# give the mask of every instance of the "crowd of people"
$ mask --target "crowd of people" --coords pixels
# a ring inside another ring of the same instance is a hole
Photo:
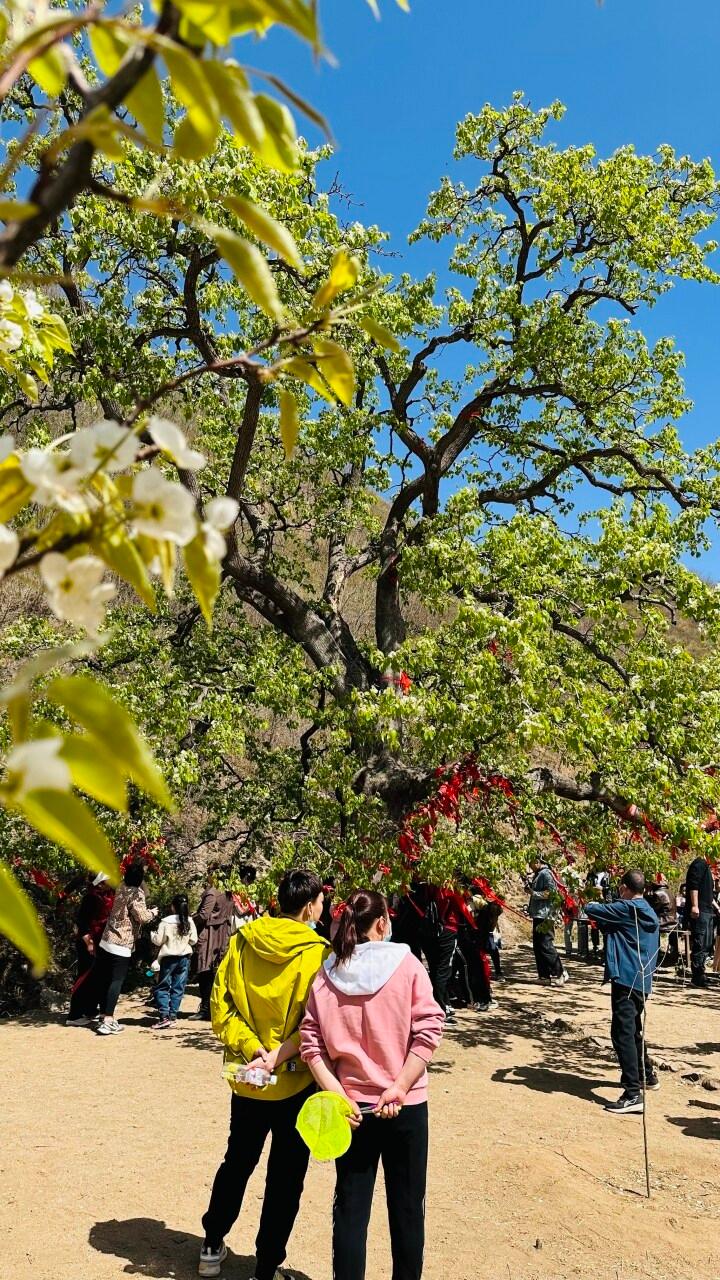
[[[255,1280],[277,1280],[300,1204],[310,1152],[296,1125],[302,1109],[317,1089],[342,1098],[351,1132],[348,1150],[337,1159],[333,1222],[333,1280],[365,1280],[367,1233],[378,1167],[383,1166],[393,1264],[393,1280],[420,1280],[423,1265],[425,1188],[428,1150],[427,1066],[458,1003],[484,1014],[495,1008],[490,975],[502,980],[500,921],[505,904],[482,879],[452,887],[413,882],[405,895],[388,900],[374,889],[356,891],[343,901],[333,901],[334,887],[304,869],[285,874],[273,910],[259,914],[249,898],[224,891],[211,871],[194,915],[185,894],[176,894],[167,914],[146,904],[143,859],[132,859],[115,894],[101,874],[90,879],[79,910],[77,942],[78,975],[67,1021],[106,1036],[123,1029],[115,1017],[118,997],[146,925],[155,948],[153,1000],[157,1012],[156,1029],[165,1032],[177,1019],[191,968],[195,964],[200,1001],[195,1017],[209,1021],[224,1048],[225,1074],[232,1089],[230,1129],[225,1156],[216,1173],[205,1215],[198,1273],[207,1280],[220,1276],[227,1253],[226,1239],[240,1213],[248,1181],[270,1139],[265,1191],[256,1243]],[[697,857],[687,871],[681,917],[663,878],[647,886],[642,871],[627,871],[614,889],[605,873],[592,871],[573,922],[572,899],[549,863],[538,857],[527,880],[534,953],[540,983],[563,986],[570,977],[555,944],[556,920],[564,916],[566,954],[574,922],[595,934],[611,991],[611,1038],[620,1066],[622,1094],[605,1108],[613,1114],[642,1113],[645,1091],[660,1085],[645,1045],[645,1015],[657,964],[669,951],[668,935],[684,924],[690,937],[692,984],[706,986],[706,961],[714,949],[717,892],[708,860]]]

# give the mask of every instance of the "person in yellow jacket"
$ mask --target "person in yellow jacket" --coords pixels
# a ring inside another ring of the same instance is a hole
[[[315,976],[330,951],[325,940],[314,931],[325,901],[321,880],[309,871],[293,870],[284,877],[278,888],[279,917],[265,916],[244,926],[233,938],[217,972],[211,995],[212,1028],[222,1043],[232,1090],[230,1133],[225,1157],[215,1177],[209,1207],[203,1218],[204,1237],[198,1270],[200,1277],[218,1277],[228,1252],[224,1240],[240,1213],[247,1182],[258,1163],[268,1135],[272,1135],[261,1219],[256,1242],[255,1280],[280,1280],[277,1268],[285,1260],[287,1244],[298,1210],[310,1153],[296,1130],[297,1114],[315,1087],[311,1073],[299,1057],[299,1028]],[[260,1088],[235,1080],[232,1068],[250,1063],[266,1069],[277,1081]]]

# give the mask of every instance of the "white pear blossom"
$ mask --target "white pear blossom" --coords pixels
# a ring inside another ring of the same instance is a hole
[[[0,319],[0,347],[7,352],[14,352],[22,345],[23,339],[23,330],[21,326],[8,319]]]
[[[12,302],[14,295],[13,287],[9,280],[3,278],[0,282],[0,304],[8,304]]]
[[[239,504],[233,499],[228,497],[214,498],[206,505],[206,519],[202,525],[206,552],[210,558],[219,561],[223,560],[226,553],[227,547],[223,532],[232,526],[237,518],[239,510]]]
[[[9,433],[5,433],[0,439],[0,463],[4,462],[17,448],[15,437]]]
[[[0,579],[6,571],[15,561],[17,557],[19,549],[19,541],[17,533],[6,525],[0,523]]]
[[[38,298],[35,290],[26,290],[22,295],[27,315],[30,320],[37,321],[41,319],[45,313],[45,308]]]
[[[66,762],[60,758],[59,753],[63,744],[60,737],[38,739],[20,744],[12,751],[7,760],[7,782],[15,798],[21,798],[29,792],[40,790],[70,791],[72,781],[70,771]]]
[[[24,476],[35,490],[34,499],[41,505],[56,506],[71,513],[82,513],[88,509],[88,496],[80,491],[85,478],[85,472],[75,465],[67,452],[49,449],[31,448],[21,456],[21,468]]]
[[[158,447],[175,461],[180,468],[191,471],[201,470],[206,464],[206,459],[203,454],[189,447],[183,431],[175,424],[166,419],[153,415],[148,422],[147,430],[153,440]]]
[[[107,473],[124,470],[134,461],[137,449],[137,438],[132,431],[111,420],[102,420],[92,426],[76,431],[69,442],[69,456],[72,462],[83,474],[88,475],[100,468]]]
[[[181,546],[187,545],[197,533],[195,506],[192,496],[182,485],[168,480],[155,467],[141,472],[134,477],[132,491],[134,509],[132,518],[134,531],[160,541],[169,541]]]
[[[111,583],[102,581],[106,566],[98,557],[85,555],[72,560],[57,552],[50,552],[44,556],[40,563],[40,574],[47,590],[50,607],[58,618],[84,628],[91,635],[96,635],[105,620],[105,612],[108,601],[115,595],[115,588]]]

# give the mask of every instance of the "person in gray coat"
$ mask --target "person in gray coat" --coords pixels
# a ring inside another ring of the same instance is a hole
[[[555,945],[555,900],[558,891],[554,875],[545,859],[538,855],[531,865],[533,874],[529,884],[530,896],[528,912],[533,924],[533,947],[539,981],[551,985],[561,985],[568,981],[569,975],[563,965]]]

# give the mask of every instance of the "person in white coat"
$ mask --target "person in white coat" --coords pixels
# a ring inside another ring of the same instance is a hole
[[[157,1031],[172,1027],[177,1018],[187,982],[192,951],[198,940],[197,928],[189,913],[188,898],[183,894],[179,894],[172,900],[173,914],[163,917],[157,928],[151,935],[152,943],[160,948],[158,958],[160,965],[159,978],[154,991],[154,998],[158,1013],[158,1019],[154,1026]]]

